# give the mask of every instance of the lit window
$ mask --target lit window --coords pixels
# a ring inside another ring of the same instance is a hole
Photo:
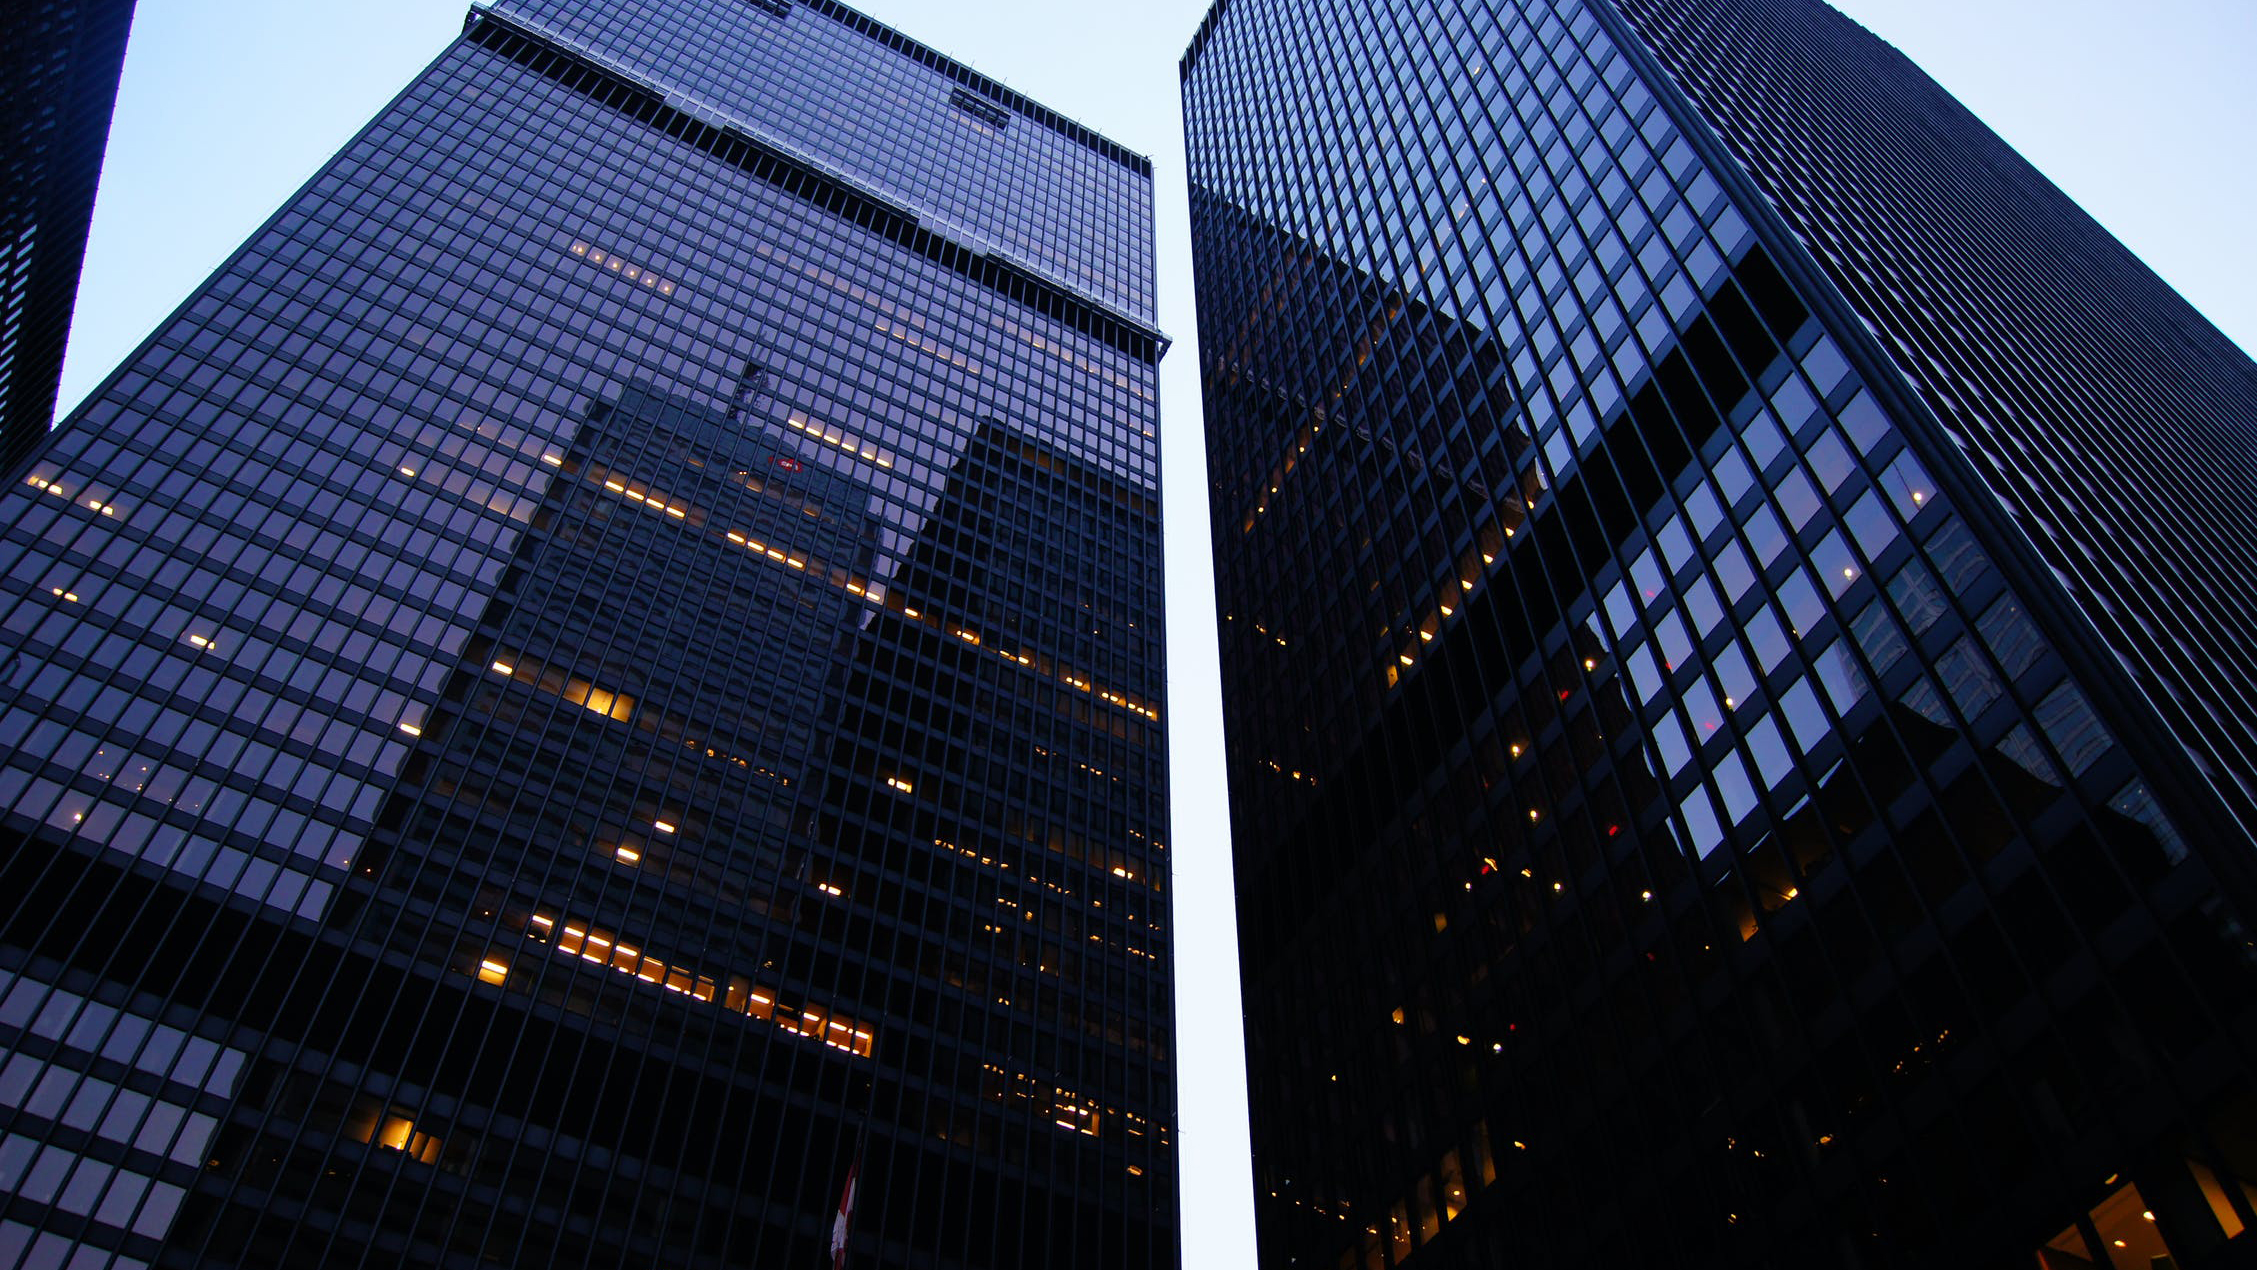
[[[347,1123],[346,1132],[352,1139],[382,1150],[402,1153],[424,1164],[436,1164],[441,1148],[441,1139],[433,1133],[419,1131],[410,1116],[368,1108],[364,1108]]]
[[[583,679],[573,678],[568,680],[561,694],[567,701],[619,721],[627,721],[633,713],[634,699],[628,695],[598,688]]]
[[[494,985],[500,985],[506,982],[509,968],[506,962],[490,957],[479,962],[478,977],[481,982]]]

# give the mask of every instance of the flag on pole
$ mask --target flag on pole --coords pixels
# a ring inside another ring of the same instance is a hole
[[[846,1270],[849,1234],[855,1197],[860,1161],[859,1145],[857,1154],[848,1171],[839,1201],[830,1242],[832,1270]]]

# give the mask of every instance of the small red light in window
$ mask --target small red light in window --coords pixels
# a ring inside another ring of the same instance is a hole
[[[776,467],[786,471],[795,472],[801,470],[801,463],[795,459],[783,456],[772,457],[772,464]]]

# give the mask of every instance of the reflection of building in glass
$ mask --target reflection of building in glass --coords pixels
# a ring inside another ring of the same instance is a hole
[[[1163,803],[1139,778],[1162,746],[1160,601],[1158,504],[1155,491],[1110,476],[992,418],[978,424],[849,662],[827,786],[819,795],[816,873],[845,882],[891,868],[972,903],[965,920],[919,945],[916,967],[931,991],[928,1007],[949,1021],[987,1011],[996,1027],[1022,1011],[1039,1021],[1031,1049],[1009,1054],[947,1038],[962,1025],[941,1027],[931,1062],[979,1084],[995,1115],[933,1104],[928,1127],[980,1155],[1025,1156],[1025,1118],[1086,1137],[1170,1140],[1171,1086],[1156,1079],[1148,1055],[1165,1055],[1167,910]]]
[[[2250,364],[1891,51],[1816,3],[1508,0],[1436,9],[1228,0],[1205,23],[1184,62],[1262,1260],[1267,1265],[1838,1265],[2235,1263],[2257,1218],[2250,883],[2244,616],[2181,594],[2224,514],[2180,476],[2161,497],[2194,510],[2147,564],[2084,524],[2031,549],[2103,484],[2070,475],[2148,443],[2092,418],[2137,418],[2163,448],[2223,448],[2252,399]],[[2062,257],[2095,261],[2106,286],[2063,272]]]
[[[0,467],[17,465],[43,439],[54,416],[59,377],[134,7],[132,0],[18,0],[5,10],[7,37],[0,45]]]
[[[29,459],[0,494],[0,896],[0,1264],[806,1266],[824,1259],[847,1167],[859,1158],[854,1264],[1170,1267],[1176,1254],[1154,383],[1148,163],[945,58],[836,5],[693,0],[639,7],[531,2],[492,6]]]

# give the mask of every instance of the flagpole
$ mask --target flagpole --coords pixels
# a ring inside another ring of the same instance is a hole
[[[858,1116],[859,1124],[845,1184],[841,1194],[833,1230],[830,1270],[848,1270],[851,1257],[853,1216],[861,1184],[860,1171],[866,1156],[870,1115],[875,1099],[875,1072],[870,1077],[869,1092]]]

